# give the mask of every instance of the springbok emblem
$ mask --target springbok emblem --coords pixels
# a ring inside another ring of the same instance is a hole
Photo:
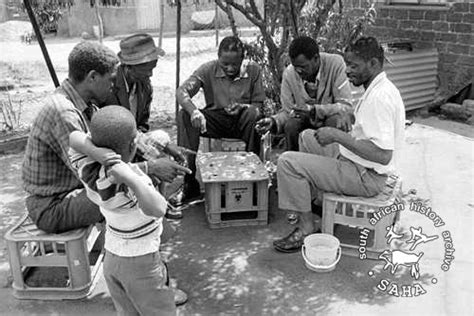
[[[411,268],[411,276],[417,280],[420,276],[419,269],[419,261],[424,254],[422,251],[418,254],[408,253],[398,250],[392,251],[386,250],[380,254],[378,258],[385,261],[385,265],[383,269],[385,270],[389,267],[391,267],[391,274],[395,274],[398,268],[398,266],[403,265]]]

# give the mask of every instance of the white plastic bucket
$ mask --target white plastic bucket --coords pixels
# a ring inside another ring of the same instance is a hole
[[[302,254],[307,267],[312,270],[318,272],[328,272],[333,270],[340,259],[341,255],[341,249],[339,240],[334,236],[327,234],[318,233],[309,235],[304,239],[304,244],[302,248]]]

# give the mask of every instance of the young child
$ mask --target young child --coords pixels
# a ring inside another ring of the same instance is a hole
[[[72,154],[72,163],[77,164],[79,176],[85,187],[89,198],[98,205],[106,221],[104,274],[109,291],[119,315],[176,315],[176,310],[172,290],[166,286],[167,270],[160,257],[159,249],[162,230],[162,219],[167,209],[167,201],[154,187],[149,177],[136,166],[129,163],[135,154],[137,129],[134,117],[128,109],[118,106],[107,106],[96,112],[92,118],[90,126],[92,145],[87,135],[81,132],[73,132],[70,136],[70,147],[77,152]],[[88,153],[88,157],[79,153]]]

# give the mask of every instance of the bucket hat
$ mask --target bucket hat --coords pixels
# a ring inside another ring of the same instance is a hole
[[[118,54],[119,59],[122,64],[131,65],[135,65],[157,60],[159,56],[164,56],[165,52],[160,48],[156,46],[152,37],[148,34],[134,34],[120,41],[120,51]]]

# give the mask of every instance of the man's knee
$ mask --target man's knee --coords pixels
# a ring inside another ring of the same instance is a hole
[[[287,152],[283,152],[279,157],[277,163],[277,172],[287,172],[291,167],[295,160],[294,158],[295,154],[295,152],[289,151],[285,151]]]
[[[315,131],[314,129],[306,129],[299,134],[299,147],[301,152],[303,150],[301,149],[307,148],[309,143],[314,143],[315,139],[314,137]]]

